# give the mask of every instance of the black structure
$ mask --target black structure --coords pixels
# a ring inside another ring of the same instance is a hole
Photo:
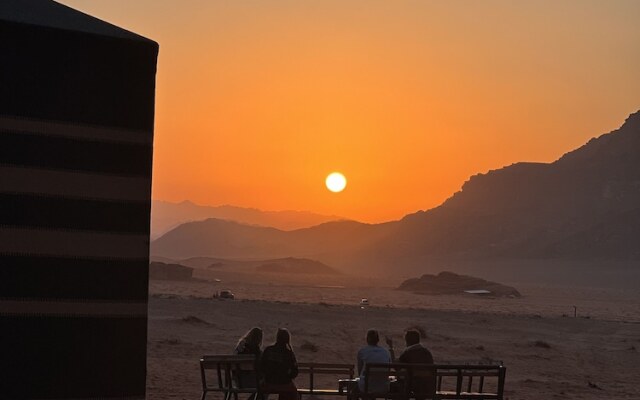
[[[145,398],[149,232],[155,79],[158,44],[50,0],[1,0],[0,5],[0,399],[36,399]]]

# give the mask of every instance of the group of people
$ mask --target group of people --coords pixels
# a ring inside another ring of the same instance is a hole
[[[421,336],[420,332],[414,329],[407,330],[404,337],[406,346],[398,358],[396,360],[392,339],[387,336],[386,341],[389,350],[379,346],[380,337],[378,331],[374,329],[367,330],[366,339],[367,345],[359,350],[357,356],[357,363],[359,375],[358,384],[358,390],[364,391],[364,368],[367,363],[379,363],[383,364],[396,362],[414,364],[433,364],[434,360],[432,354],[425,346],[420,343]],[[368,392],[373,393],[386,393],[392,390],[390,381],[386,376],[377,374],[369,378],[368,383]],[[423,379],[418,378],[413,380],[411,389],[424,393],[429,392],[429,387],[434,384],[429,376]]]
[[[298,376],[297,360],[290,344],[291,338],[290,332],[283,327],[277,330],[275,343],[262,350],[263,330],[256,327],[247,332],[238,342],[235,349],[235,354],[242,355],[255,355],[261,375],[262,389],[267,392],[278,393],[280,400],[298,400],[297,388],[293,380]],[[389,349],[379,346],[380,336],[377,330],[369,329],[366,334],[366,345],[357,352],[357,365],[359,377],[356,381],[358,390],[364,391],[364,371],[366,363],[391,363],[395,362],[406,363],[433,364],[433,357],[430,351],[420,343],[421,335],[419,331],[412,329],[407,330],[404,336],[406,347],[396,360],[392,339],[387,337],[386,342]],[[368,392],[387,392],[391,389],[389,379],[383,376],[375,376],[368,380]],[[240,384],[247,387],[251,387],[251,380],[256,383],[256,376],[242,376]]]
[[[276,335],[276,340],[274,344],[267,347],[262,352],[261,347],[263,336],[263,331],[259,328],[253,328],[238,341],[235,350],[235,354],[242,355],[255,355],[258,363],[258,369],[263,377],[262,389],[267,392],[272,393],[279,393],[279,400],[296,400],[298,397],[297,388],[293,380],[298,374],[298,367],[296,358],[290,344],[291,336],[289,332],[286,328],[278,328]],[[247,387],[251,387],[253,382],[256,382],[256,377],[250,374],[241,375],[239,385]]]

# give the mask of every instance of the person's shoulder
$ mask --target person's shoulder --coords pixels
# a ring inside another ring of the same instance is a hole
[[[433,356],[430,350],[425,346],[421,344],[414,350],[414,354],[423,362],[433,363]]]
[[[422,344],[420,344],[420,347],[421,351],[431,354],[431,352],[427,347]]]
[[[421,343],[417,343],[409,346],[405,348],[404,353],[412,353],[421,352],[425,349],[426,349]]]
[[[388,350],[384,347],[380,346],[370,346],[370,351],[378,353],[386,354],[390,354]]]
[[[360,354],[366,355],[368,357],[373,357],[377,359],[386,357],[390,359],[390,353],[386,348],[379,346],[373,346],[370,345],[363,347],[359,353]]]

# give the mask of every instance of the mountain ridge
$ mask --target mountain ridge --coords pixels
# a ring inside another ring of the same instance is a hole
[[[245,257],[256,249],[275,252],[279,256],[309,257],[339,268],[388,274],[399,271],[422,271],[436,261],[447,260],[452,262],[506,259],[540,260],[553,259],[581,260],[589,258],[631,260],[640,259],[634,240],[640,232],[640,111],[631,114],[619,128],[594,138],[550,163],[521,162],[470,177],[459,190],[437,207],[407,215],[400,220],[381,224],[346,223],[342,221],[261,237],[254,233],[233,240],[240,240]],[[198,251],[209,252],[213,249],[204,243]],[[154,250],[162,247],[156,240]]]
[[[283,230],[292,230],[316,225],[325,222],[336,220],[344,220],[345,218],[331,215],[329,216],[307,211],[284,210],[278,211],[266,211],[256,208],[249,208],[230,205],[210,206],[197,204],[189,200],[185,200],[177,203],[153,199],[152,209],[151,238],[155,239],[172,229],[184,223],[214,218],[235,221],[249,225],[276,227]]]

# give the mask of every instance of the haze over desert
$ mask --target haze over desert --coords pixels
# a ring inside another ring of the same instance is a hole
[[[618,290],[610,288],[530,285],[520,282],[511,283],[522,292],[522,298],[484,298],[471,295],[423,295],[399,291],[385,282],[364,281],[356,285],[351,279],[294,278],[280,275],[231,273],[196,270],[197,281],[151,281],[150,292],[148,388],[150,397],[159,399],[194,398],[200,395],[198,358],[204,354],[229,354],[238,338],[254,325],[265,329],[265,344],[272,343],[276,328],[284,326],[291,330],[294,350],[300,362],[355,362],[355,353],[363,345],[366,328],[375,327],[401,344],[404,328],[420,327],[427,333],[422,342],[432,350],[436,362],[476,362],[502,361],[507,368],[506,398],[530,400],[544,398],[600,399],[603,395],[624,399],[637,399],[637,368],[640,363],[640,295],[636,289]],[[215,300],[210,294],[223,288],[229,289],[236,295],[236,300]],[[364,296],[372,303],[367,309],[361,309],[359,303]],[[309,383],[301,378],[299,385],[304,388]],[[578,317],[573,317],[573,305],[577,306]],[[310,352],[308,342],[318,348]],[[324,382],[330,387],[336,382]]]

